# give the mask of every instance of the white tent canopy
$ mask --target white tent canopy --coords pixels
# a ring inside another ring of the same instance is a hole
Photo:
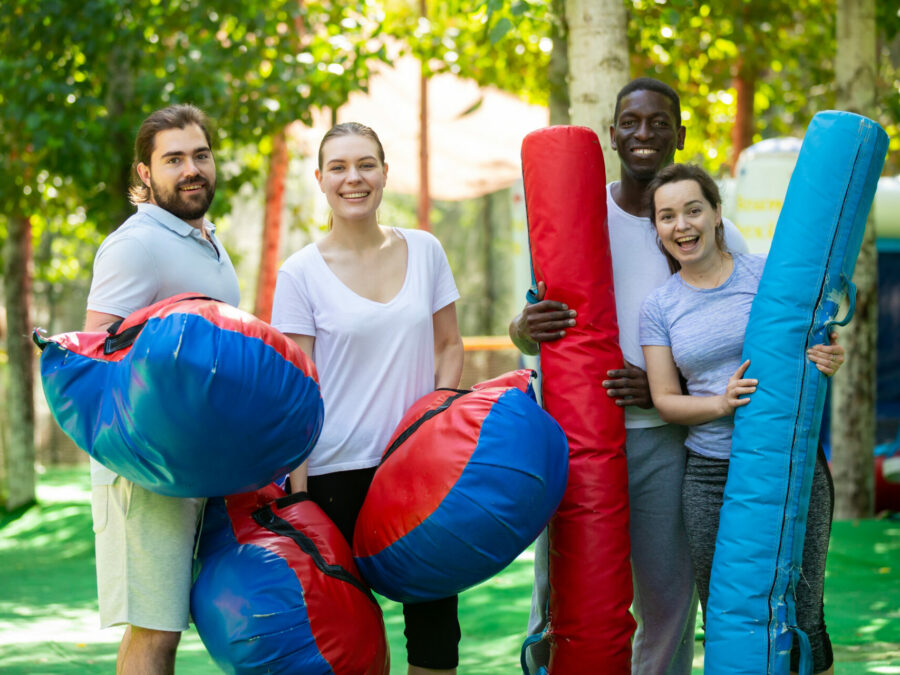
[[[451,74],[441,74],[428,80],[429,170],[430,197],[442,200],[461,200],[481,196],[509,186],[521,176],[520,149],[522,140],[527,133],[548,125],[548,112],[545,107],[527,104],[514,96],[491,87],[486,88]],[[419,62],[412,55],[396,59],[394,67],[383,64],[370,79],[369,91],[353,93],[337,113],[338,122],[357,121],[372,127],[382,140],[390,170],[388,184],[390,190],[406,194],[419,194]],[[308,156],[315,156],[321,138],[330,126],[330,114],[317,110],[312,128],[298,123],[291,126],[290,134]]]

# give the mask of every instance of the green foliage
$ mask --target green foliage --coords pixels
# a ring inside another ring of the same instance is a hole
[[[716,174],[727,170],[731,149],[731,132],[737,105],[734,78],[740,73],[754,82],[754,141],[785,135],[802,136],[814,113],[835,106],[834,76],[836,0],[709,0],[698,3],[691,0],[623,0],[627,11],[632,76],[650,75],[672,84],[681,95],[683,115],[689,131],[686,146],[678,159],[701,163]],[[887,172],[900,171],[900,44],[900,12],[891,3],[877,2],[876,26],[879,32],[880,63],[877,117],[892,139]],[[523,39],[548,40],[552,30],[561,26],[563,19],[552,15],[552,3],[530,3],[513,0],[475,0],[479,17],[492,44],[486,51],[494,57]],[[547,89],[546,76],[527,76],[528,85]],[[527,52],[540,69],[547,61]],[[457,0],[452,11],[474,5]],[[488,75],[491,68],[471,70]],[[513,86],[502,86],[516,92],[515,76]],[[532,93],[532,99],[546,102]]]
[[[432,75],[446,72],[474,79],[481,85],[497,87],[515,94],[528,102],[547,104],[547,69],[551,48],[549,33],[553,17],[546,2],[522,0],[451,0],[427,3],[426,16],[421,15],[418,7],[402,0],[387,0],[384,5],[386,17],[384,32],[402,43],[405,50],[417,56],[425,66],[425,73]]]
[[[356,0],[339,4],[325,0],[135,0],[126,4],[116,0],[4,0],[0,9],[0,173],[0,240],[5,230],[4,216],[32,214],[38,278],[54,284],[86,273],[97,237],[116,226],[130,210],[126,197],[134,132],[146,113],[169,103],[187,100],[207,109],[217,124],[217,144],[223,193],[259,176],[267,164],[262,159],[274,131],[294,119],[308,120],[314,107],[338,107],[353,90],[366,87],[371,59],[388,60],[386,41],[420,57],[428,74],[453,73],[504,89],[535,103],[547,103],[551,35],[561,30],[560,3],[531,0],[454,0],[425,2],[425,18],[419,4],[404,0]],[[652,75],[674,84],[681,94],[689,135],[682,159],[700,161],[715,172],[727,162],[736,101],[732,82],[739,66],[755,78],[755,140],[785,134],[801,135],[813,113],[834,105],[835,0],[726,0],[695,3],[688,0],[623,0],[628,11],[633,75]],[[888,3],[877,3],[881,56],[879,117],[892,139],[888,171],[900,166],[900,78],[897,67],[899,15]],[[46,243],[56,236],[76,239],[80,244]],[[212,217],[220,216],[226,200],[216,200]],[[224,171],[225,159],[243,154]]]
[[[893,41],[900,31],[900,7],[894,3],[875,0],[876,8],[876,25],[881,33],[884,41],[889,42]]]
[[[697,3],[686,0],[630,0],[627,4],[629,11],[629,39],[632,46],[632,75],[650,75],[673,84],[682,97],[683,113],[689,132],[685,150],[680,156],[683,161],[699,161],[717,173],[728,163],[731,144],[730,133],[736,110],[736,95],[732,82],[739,73],[755,82],[754,113],[754,141],[781,135],[801,135],[814,113],[834,106],[833,65],[835,50],[835,0],[725,0]]]
[[[312,107],[341,105],[352,90],[366,86],[369,58],[384,58],[382,46],[371,38],[381,29],[365,17],[371,6],[365,2],[334,3],[316,0],[239,1],[165,0],[86,0],[77,3],[64,0],[4,0],[0,7],[0,110],[0,173],[11,178],[0,183],[0,214],[39,214],[36,237],[43,238],[47,232],[79,238],[90,245],[99,232],[112,230],[131,210],[126,200],[134,135],[142,119],[153,110],[174,102],[191,102],[206,110],[217,124],[217,152],[222,160],[240,146],[264,144],[275,131],[294,119],[310,120]],[[53,259],[37,268],[50,281],[65,270],[89,268],[89,259],[57,268]],[[246,181],[253,171],[230,172],[230,182]],[[59,244],[36,248],[55,256]],[[66,229],[73,211],[80,226]]]
[[[814,113],[835,107],[834,66],[836,55],[836,0],[722,0],[697,3],[686,0],[625,0],[629,11],[629,39],[632,46],[632,75],[651,75],[673,84],[682,96],[683,114],[690,133],[681,160],[701,162],[714,172],[724,172],[731,149],[730,133],[736,110],[736,96],[733,80],[740,72],[754,81],[754,141],[785,135],[802,136]],[[885,127],[892,140],[886,171],[895,174],[900,168],[900,72],[891,57],[891,41],[897,42],[900,13],[888,3],[878,2],[876,20],[880,49],[876,119]]]
[[[884,127],[889,137],[889,149],[885,172],[894,175],[900,173],[900,7],[886,7],[892,3],[876,2],[876,24],[880,32],[878,43],[879,59],[879,67],[876,84],[877,90],[876,101],[878,120]]]

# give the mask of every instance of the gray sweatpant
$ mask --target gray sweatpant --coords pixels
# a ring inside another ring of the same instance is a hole
[[[685,464],[684,442],[686,430],[680,426],[666,425],[652,428],[626,430],[626,449],[629,483],[630,529],[634,596],[633,612],[637,623],[632,649],[632,675],[687,675],[691,672],[697,604],[691,561],[681,514],[681,487]],[[546,627],[549,592],[547,529],[538,538],[535,550],[535,576],[528,630],[530,636],[539,633]],[[528,649],[526,658],[531,674],[549,663],[549,646],[543,640]]]
[[[833,511],[834,489],[827,463],[820,447],[817,455],[808,510],[802,562],[802,577],[795,593],[797,624],[809,637],[813,658],[813,672],[818,673],[828,669],[833,662],[832,648],[825,624],[823,607],[825,568]],[[705,624],[705,612],[709,594],[710,579],[724,491],[730,460],[711,458],[689,451],[683,489],[683,510]],[[791,671],[799,671],[799,649],[795,642],[791,655]]]

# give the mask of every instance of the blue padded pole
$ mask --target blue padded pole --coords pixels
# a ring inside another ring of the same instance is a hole
[[[817,114],[808,128],[777,224],[769,256],[750,312],[742,358],[752,360],[746,376],[760,381],[749,405],[737,408],[729,469],[713,565],[707,611],[705,671],[708,675],[751,675],[788,673],[790,649],[796,636],[806,655],[800,669],[809,672],[808,641],[796,632],[794,590],[799,580],[808,506],[827,380],[806,357],[807,347],[825,342],[829,325],[834,323],[841,297],[848,293],[868,214],[887,150],[888,137],[877,123],[852,113],[830,111]]]

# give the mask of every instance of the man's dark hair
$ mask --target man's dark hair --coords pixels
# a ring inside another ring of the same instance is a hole
[[[653,91],[661,94],[669,98],[672,104],[672,111],[675,117],[676,125],[681,125],[681,119],[680,98],[674,89],[668,85],[656,79],[648,77],[641,77],[631,81],[620,90],[617,96],[614,114],[613,123],[616,124],[619,116],[621,100],[630,94],[637,91]]]
[[[130,201],[135,205],[149,201],[150,195],[149,187],[144,184],[137,173],[137,165],[141,163],[149,166],[152,154],[155,148],[155,138],[158,133],[170,129],[183,129],[191,125],[198,125],[203,132],[208,145],[212,150],[212,145],[209,120],[205,114],[198,108],[190,104],[175,104],[154,112],[145,119],[138,131],[135,142],[134,153],[134,160],[132,166],[132,183],[129,190]]]

